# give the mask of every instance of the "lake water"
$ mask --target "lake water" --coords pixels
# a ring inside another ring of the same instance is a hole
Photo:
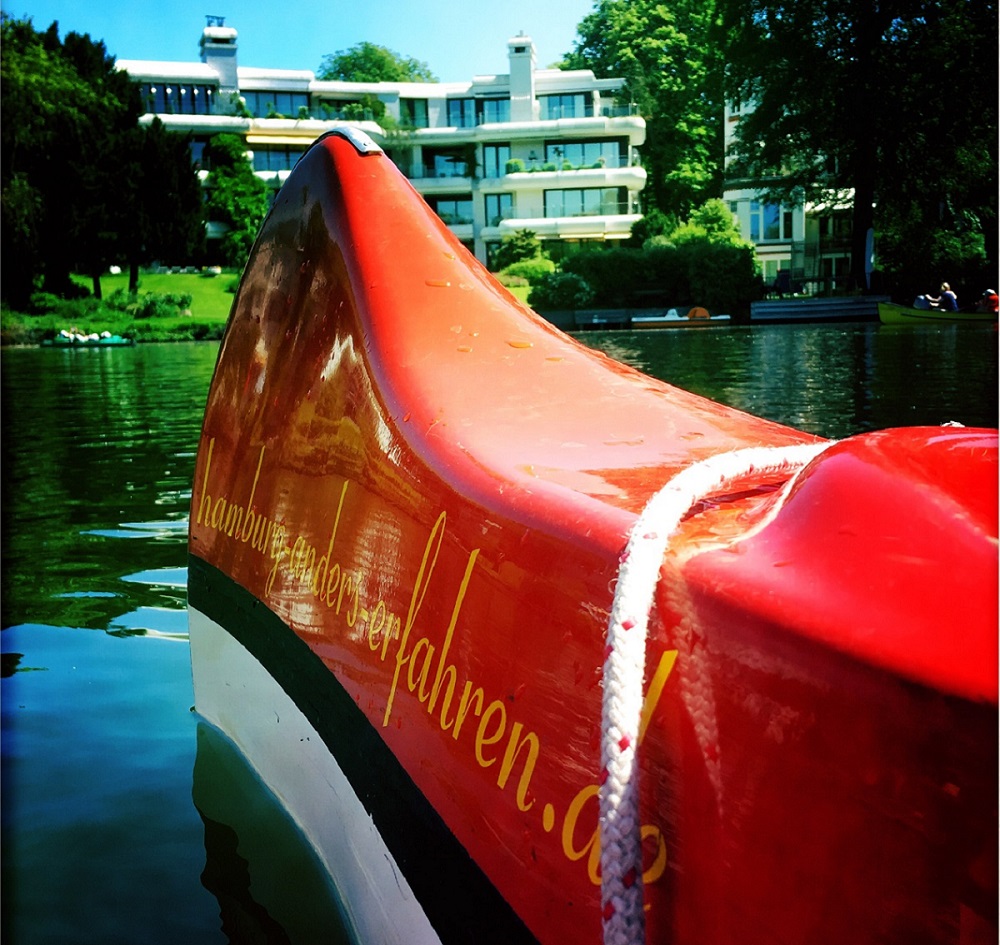
[[[97,350],[16,349],[2,351],[2,684],[2,900],[4,940],[19,943],[135,943],[317,942],[320,928],[337,927],[337,905],[334,892],[275,803],[229,746],[193,712],[185,611],[186,523],[195,450],[217,346],[203,343]],[[897,328],[868,324],[705,328],[586,334],[582,339],[658,377],[755,413],[832,438],[901,424],[997,425],[997,331],[983,326]],[[251,827],[232,828],[240,814]]]

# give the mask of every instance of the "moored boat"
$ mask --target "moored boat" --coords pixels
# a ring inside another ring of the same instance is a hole
[[[792,298],[760,300],[751,303],[750,318],[751,322],[796,323],[816,322],[873,321],[877,318],[877,306],[879,302],[889,300],[887,296],[825,296],[819,297]]]
[[[701,327],[709,325],[728,324],[731,320],[731,316],[727,314],[713,314],[703,307],[696,306],[682,312],[672,308],[663,314],[635,316],[631,319],[630,327],[637,329],[676,327]]]
[[[135,344],[134,339],[109,332],[83,334],[74,330],[63,330],[51,339],[42,340],[42,346],[73,348],[112,347],[130,346]]]
[[[931,308],[920,309],[889,302],[878,302],[878,311],[880,322],[884,324],[907,324],[912,325],[942,323],[982,323],[997,322],[998,316],[996,312],[958,311],[947,311]]]
[[[197,458],[190,522],[189,609],[196,710],[234,742],[302,827],[337,884],[354,934],[363,942],[734,942],[963,942],[996,935],[997,431],[946,427],[880,431],[833,444],[662,384],[578,344],[513,299],[463,248],[377,147],[360,134],[321,137],[284,184],[246,266],[217,362]]]

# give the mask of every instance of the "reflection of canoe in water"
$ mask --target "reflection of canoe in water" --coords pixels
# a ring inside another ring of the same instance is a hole
[[[349,941],[341,926],[341,907],[323,865],[272,793],[254,775],[246,761],[218,731],[200,722],[197,728],[197,751],[193,775],[193,799],[204,824],[206,861],[201,883],[218,899],[223,930],[236,942],[328,943],[332,945]]]
[[[997,322],[998,317],[997,313],[968,312],[961,311],[949,312],[936,309],[919,309],[881,301],[878,305],[879,318],[882,324],[912,324],[957,323],[982,323]]]
[[[935,427],[873,433],[832,445],[657,382],[579,345],[517,303],[467,254],[385,156],[362,137],[329,136],[312,147],[282,189],[244,272],[210,392],[192,496],[189,595],[196,708],[235,741],[305,830],[340,887],[352,926],[363,942],[592,942],[644,921],[650,943],[952,941],[996,933],[996,431]]]

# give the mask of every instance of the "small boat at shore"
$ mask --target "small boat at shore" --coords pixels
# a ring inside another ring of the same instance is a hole
[[[648,377],[578,343],[516,301],[463,247],[370,138],[350,129],[320,137],[280,189],[241,278],[209,393],[191,497],[188,605],[196,712],[234,744],[299,825],[338,888],[350,932],[359,943],[665,943],[799,942],[811,945],[989,941],[997,936],[997,430],[945,427],[881,430],[833,443],[715,403]]]
[[[116,347],[131,346],[135,344],[134,339],[109,332],[83,334],[75,331],[63,330],[53,338],[43,340],[41,345],[49,347],[75,348]]]
[[[984,323],[997,322],[999,315],[995,312],[951,311],[929,308],[920,309],[888,302],[878,302],[879,321],[883,324],[906,324],[910,325],[944,323]]]
[[[701,327],[710,325],[729,324],[731,320],[730,314],[711,314],[705,307],[695,306],[684,312],[673,309],[661,314],[637,316],[632,317],[630,327],[634,329],[646,329],[676,327]]]

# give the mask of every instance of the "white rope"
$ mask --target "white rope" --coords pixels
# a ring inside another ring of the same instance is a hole
[[[637,945],[645,941],[637,754],[649,616],[667,543],[689,510],[702,499],[754,474],[763,479],[788,478],[833,443],[827,442],[772,448],[748,448],[716,455],[682,470],[651,498],[633,526],[622,558],[609,621],[603,677],[600,813],[602,908],[605,945]]]

